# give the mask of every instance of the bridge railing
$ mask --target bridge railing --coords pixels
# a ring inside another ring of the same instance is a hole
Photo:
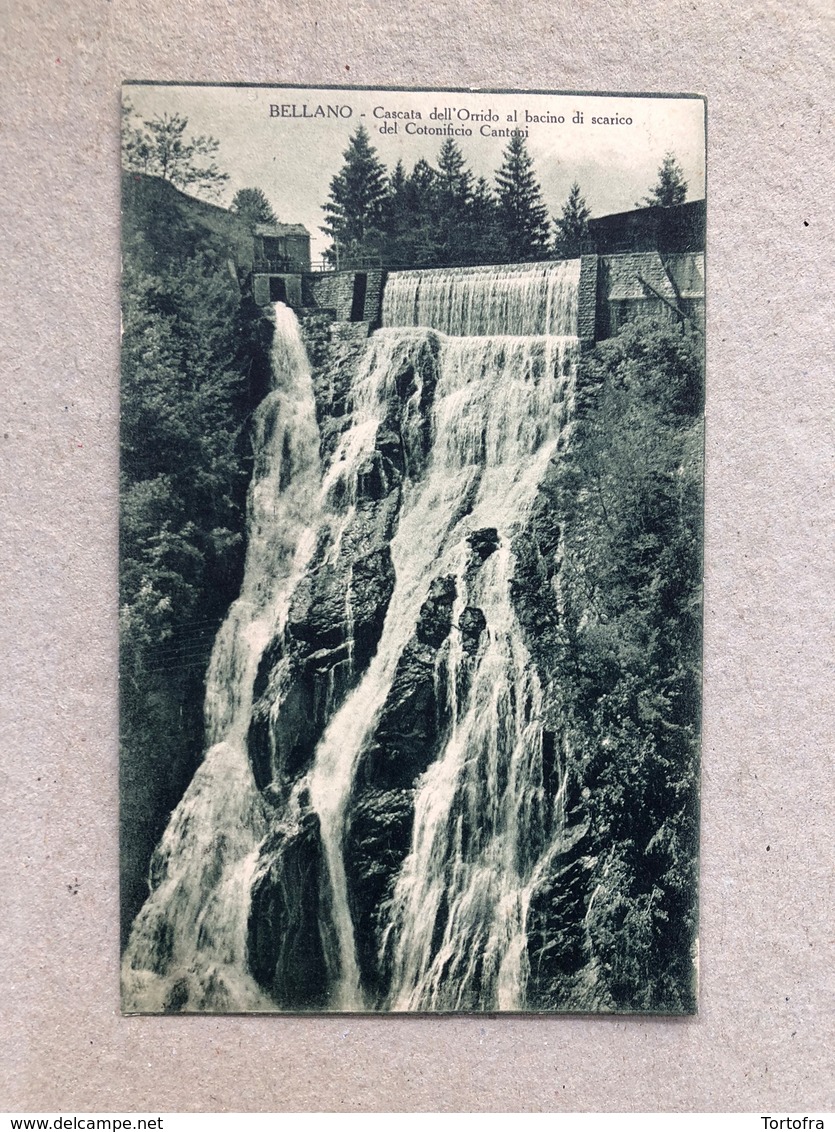
[[[386,271],[433,270],[442,268],[491,267],[501,266],[507,263],[517,264],[530,263],[554,262],[564,259],[574,259],[592,252],[594,246],[587,241],[583,241],[576,251],[572,250],[572,254],[566,256],[518,258],[511,261],[475,259],[440,265],[436,264],[403,263],[385,262],[379,258],[370,257],[345,259],[340,261],[339,266],[322,258],[311,262],[310,271],[315,273],[336,272],[358,272],[378,270]]]
[[[391,270],[391,265],[384,265],[380,257],[352,257],[341,262],[337,265],[323,258],[312,262],[310,270],[315,273],[339,271],[365,271],[385,269]]]
[[[254,273],[263,274],[304,274],[310,271],[310,266],[305,262],[287,257],[256,257],[253,266]]]

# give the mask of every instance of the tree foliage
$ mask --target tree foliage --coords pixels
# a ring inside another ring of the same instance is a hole
[[[221,144],[211,136],[187,136],[188,119],[176,114],[165,113],[143,121],[137,121],[130,103],[124,102],[122,112],[122,164],[128,170],[158,176],[182,190],[188,190],[210,199],[217,197],[229,175],[220,169],[214,159]]]
[[[202,750],[202,711],[205,673],[215,630],[239,587],[242,568],[245,497],[250,457],[246,427],[253,373],[264,353],[257,310],[239,291],[227,269],[228,250],[220,239],[189,219],[170,195],[157,193],[149,180],[125,198],[123,237],[120,561],[121,720],[123,793],[132,803],[122,812],[123,920],[127,924],[146,893],[144,882],[148,859],[166,818],[187,785]]]
[[[554,244],[555,255],[559,258],[570,258],[578,256],[581,252],[583,241],[588,233],[588,220],[590,216],[590,210],[581,192],[579,183],[575,181],[572,185],[567,199],[559,217],[554,218],[555,239]]]
[[[230,212],[241,217],[251,228],[260,223],[267,224],[277,224],[277,218],[271,205],[264,192],[259,187],[239,189],[235,194],[230,205]]]
[[[534,995],[542,1005],[557,1006],[579,986],[594,987],[593,1008],[677,1011],[693,1009],[699,718],[701,645],[702,363],[700,340],[664,323],[636,320],[584,358],[575,432],[542,495],[541,514],[519,546],[527,622],[538,664],[549,679],[552,745],[564,755],[563,801],[572,851],[554,857],[552,870],[532,898],[529,931]]]
[[[367,130],[360,125],[343,153],[344,163],[342,169],[332,178],[328,200],[324,208],[326,222],[322,230],[334,241],[334,246],[326,254],[333,264],[374,254],[379,249],[386,199],[386,170],[370,140]]]
[[[510,139],[503,155],[503,162],[496,174],[497,220],[503,239],[503,259],[518,261],[548,258],[550,254],[549,241],[550,235],[547,209],[542,198],[541,189],[533,171],[533,161],[527,150],[524,137],[518,134]]]
[[[468,166],[459,146],[451,137],[443,140],[434,166],[425,158],[418,159],[410,171],[399,160],[390,175],[377,157],[365,130],[360,126],[344,154],[345,164],[331,182],[330,197],[324,209],[327,221],[323,229],[335,242],[326,254],[329,262],[345,266],[377,261],[392,266],[430,267],[552,258],[547,212],[522,138],[513,139],[497,176],[496,190],[482,177],[476,178]]]
[[[643,201],[638,202],[638,206],[667,207],[677,206],[685,202],[687,195],[687,183],[684,179],[683,171],[677,163],[674,153],[668,152],[664,157],[658,172],[658,180]]]

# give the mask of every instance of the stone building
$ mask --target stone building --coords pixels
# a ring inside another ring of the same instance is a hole
[[[310,250],[310,235],[306,228],[300,224],[261,224],[255,226],[253,234],[253,247],[254,271],[258,273],[273,274],[288,272],[301,273],[308,273],[311,267]]]
[[[598,258],[595,340],[612,336],[629,320],[643,316],[653,316],[675,322],[687,322],[702,330],[704,326],[704,282],[705,200],[698,200],[667,208],[651,207],[590,219],[587,250]]]

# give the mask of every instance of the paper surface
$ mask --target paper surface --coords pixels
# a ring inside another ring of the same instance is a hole
[[[3,707],[11,822],[5,824],[4,932],[10,973],[4,1028],[3,1097],[11,1109],[590,1109],[827,1109],[832,1105],[827,943],[832,792],[826,786],[833,727],[829,682],[830,632],[824,615],[832,491],[830,382],[820,356],[820,311],[831,261],[822,251],[830,223],[821,97],[832,80],[820,5],[790,16],[764,6],[743,13],[715,3],[696,10],[654,4],[616,20],[607,4],[578,11],[529,5],[521,28],[516,14],[472,7],[453,20],[432,4],[402,13],[377,7],[273,12],[208,4],[184,20],[169,6],[13,9],[7,68],[6,168],[19,170],[4,288],[7,332],[16,351],[4,443],[8,524],[4,643],[10,664]],[[324,82],[444,82],[454,73],[466,84],[703,91],[712,104],[707,470],[705,694],[701,882],[701,1014],[688,1022],[647,1019],[191,1019],[185,1036],[171,1019],[119,1018],[117,996],[115,577],[118,303],[118,85],[126,75]]]

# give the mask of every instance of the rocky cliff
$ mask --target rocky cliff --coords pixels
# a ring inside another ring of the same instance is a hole
[[[263,474],[284,502],[273,514],[255,486],[252,512],[265,532],[278,523],[288,546],[286,568],[265,597],[257,590],[268,559],[248,560],[239,625],[215,678],[238,693],[217,738],[239,733],[236,772],[248,778],[259,812],[228,865],[200,882],[226,910],[230,944],[221,956],[197,919],[186,924],[163,883],[149,902],[174,936],[194,933],[194,945],[156,965],[161,979],[219,964],[227,988],[239,974],[270,1009],[517,1010],[691,1010],[694,1002],[695,826],[699,643],[700,363],[692,342],[673,329],[639,325],[580,360],[576,330],[577,263],[505,269],[503,274],[408,273],[388,307],[391,324],[374,333],[315,314],[301,325],[306,359],[280,426],[263,430],[275,470]],[[133,985],[147,965],[149,921],[137,928],[125,962]],[[316,456],[294,457],[294,419],[316,422]],[[178,1009],[205,1009],[205,976],[200,1000],[178,991]]]

